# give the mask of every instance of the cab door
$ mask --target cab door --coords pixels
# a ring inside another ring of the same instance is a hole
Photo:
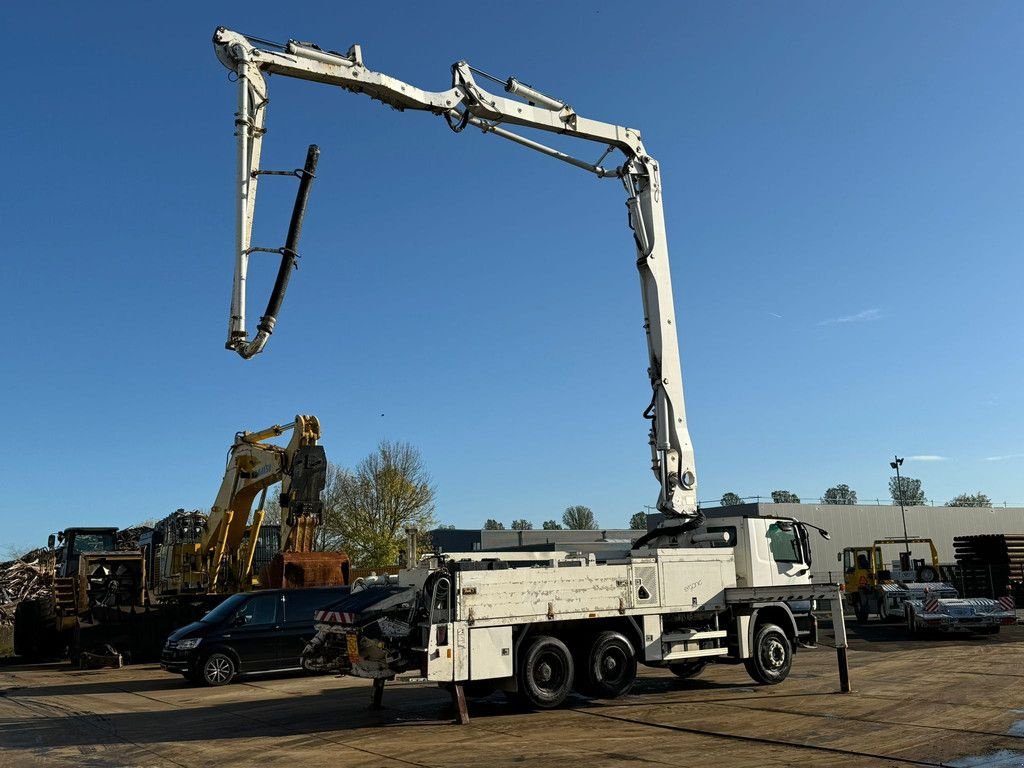
[[[766,534],[769,553],[775,564],[772,575],[772,585],[779,586],[810,583],[811,579],[809,565],[806,561],[800,536],[795,524],[789,521],[779,520],[769,524]]]

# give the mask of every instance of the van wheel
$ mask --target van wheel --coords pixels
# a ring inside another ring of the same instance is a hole
[[[791,642],[783,630],[775,624],[763,624],[756,633],[752,657],[743,662],[752,679],[761,684],[772,685],[780,683],[788,676],[791,668],[793,655]]]
[[[669,665],[669,670],[675,675],[681,679],[689,679],[699,676],[707,666],[708,662],[698,660],[696,661],[685,661],[673,663]]]
[[[219,686],[229,684],[236,674],[236,667],[232,658],[226,654],[219,652],[215,652],[206,657],[201,668],[201,676],[202,682],[209,686]]]
[[[521,700],[530,706],[540,709],[554,708],[562,704],[573,687],[574,677],[574,668],[572,654],[564,643],[556,637],[542,635],[537,637],[531,642],[521,658],[518,671],[518,693]]]
[[[627,638],[618,632],[606,631],[597,635],[587,654],[586,665],[583,670],[581,688],[589,695],[599,698],[616,698],[627,693],[636,681],[637,663],[633,647]]]

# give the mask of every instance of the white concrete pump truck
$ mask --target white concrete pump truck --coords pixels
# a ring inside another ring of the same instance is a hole
[[[374,701],[379,704],[385,680],[407,673],[451,687],[462,721],[465,717],[464,689],[501,687],[540,709],[559,706],[573,689],[594,696],[620,696],[632,686],[638,663],[668,668],[683,678],[697,674],[708,661],[743,663],[756,682],[778,684],[788,675],[796,647],[815,643],[816,625],[808,601],[832,600],[843,691],[849,689],[845,663],[845,634],[837,584],[811,584],[808,526],[790,518],[744,517],[706,519],[698,507],[695,462],[686,419],[664,216],[660,166],[645,150],[638,130],[584,118],[572,107],[514,79],[499,80],[461,61],[452,65],[452,88],[433,93],[366,67],[358,44],[343,54],[293,40],[280,45],[218,27],[213,37],[216,54],[238,82],[236,236],[235,268],[227,346],[247,359],[263,350],[273,330],[297,252],[304,208],[319,150],[311,145],[305,168],[292,172],[265,171],[259,165],[268,100],[266,75],[293,77],[367,95],[400,111],[418,109],[443,117],[455,133],[472,126],[624,185],[640,280],[652,397],[646,410],[653,471],[660,487],[657,505],[665,520],[621,552],[467,552],[429,555],[391,579],[368,580],[318,615],[318,635],[303,654],[307,668],[334,669],[374,680]],[[251,243],[257,181],[262,174],[298,175],[300,185],[285,247],[278,249],[254,248]],[[278,277],[255,338],[248,340],[245,321],[246,275],[250,254],[270,250],[282,256]],[[587,162],[508,129],[534,129],[594,143],[605,149],[596,163]],[[475,76],[502,84],[505,96],[483,90]],[[603,165],[617,151],[621,164]]]

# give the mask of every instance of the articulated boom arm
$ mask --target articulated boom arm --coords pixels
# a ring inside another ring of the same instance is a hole
[[[218,27],[213,38],[217,58],[238,78],[238,111],[235,118],[238,152],[236,229],[237,233],[236,263],[227,347],[235,349],[256,344],[245,340],[245,284],[260,159],[268,99],[266,75],[275,74],[332,85],[376,99],[397,109],[427,111],[444,118],[456,133],[470,125],[591,172],[599,177],[619,177],[626,188],[630,223],[636,245],[650,361],[649,373],[654,397],[644,415],[651,420],[652,467],[662,486],[657,508],[670,517],[698,520],[694,456],[687,426],[662,203],[662,185],[658,163],[646,153],[637,130],[581,117],[570,105],[547,96],[513,78],[500,81],[460,61],[452,66],[452,88],[442,91],[426,91],[385,74],[365,68],[359,45],[354,45],[344,54],[322,50],[313,44],[291,41],[281,46]],[[509,125],[562,134],[603,145],[606,149],[596,163],[587,162],[505,129]],[[485,91],[475,82],[474,73],[503,84],[510,98]],[[601,163],[616,149],[625,157],[621,166],[606,168]]]
[[[320,437],[320,426],[316,417],[299,415],[291,424],[273,426],[257,432],[239,432],[236,436],[230,452],[224,476],[206,525],[201,550],[209,559],[210,591],[216,591],[225,557],[236,558],[237,580],[242,584],[250,573],[255,544],[264,515],[263,504],[267,487],[281,481],[281,552],[312,551],[313,535],[322,518],[322,502],[320,498],[326,476],[326,459],[323,447],[317,444]],[[291,429],[292,436],[287,446],[283,447],[265,442],[269,438],[280,436]],[[248,519],[250,511],[257,494],[263,495],[250,527]],[[250,532],[249,545],[244,553],[239,550],[247,528]]]

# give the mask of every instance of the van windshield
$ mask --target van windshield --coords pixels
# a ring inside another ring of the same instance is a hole
[[[214,624],[222,622],[235,614],[240,605],[251,596],[248,594],[236,594],[231,596],[201,618],[200,622]]]

